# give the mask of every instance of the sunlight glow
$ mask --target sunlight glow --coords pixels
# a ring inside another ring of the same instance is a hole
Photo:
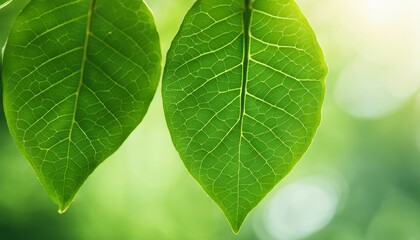
[[[279,190],[271,201],[271,203],[266,210],[264,221],[267,232],[276,240],[295,240],[303,238],[323,228],[330,222],[336,211],[339,199],[337,188],[330,179],[318,176],[306,178],[291,184]]]
[[[364,0],[363,2],[365,6],[366,7],[362,8],[366,13],[365,13],[368,18],[372,21],[376,23],[382,23],[386,21],[392,20],[393,17],[396,13],[395,9],[398,9],[397,5],[399,1],[391,0]]]
[[[396,111],[414,96],[420,86],[420,63],[418,59],[420,52],[420,29],[417,25],[420,21],[420,3],[416,0],[362,0],[346,1],[342,0],[340,5],[341,11],[340,20],[337,24],[339,31],[340,42],[344,43],[341,47],[342,51],[349,56],[337,79],[335,90],[335,98],[338,105],[345,111],[354,116],[362,118],[378,118],[383,117]]]
[[[387,115],[395,111],[405,103],[405,101],[415,94],[419,85],[419,75],[414,72],[410,72],[409,69],[403,69],[396,66],[386,66],[380,65],[367,61],[361,57],[357,57],[352,61],[347,64],[341,72],[336,84],[335,97],[337,104],[350,114],[357,117],[364,118],[379,118]]]

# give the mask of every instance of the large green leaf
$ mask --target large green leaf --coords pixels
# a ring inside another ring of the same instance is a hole
[[[324,95],[324,81],[327,71],[323,56],[315,36],[303,14],[293,0],[231,0],[227,1],[213,0],[198,0],[188,13],[169,51],[163,79],[163,97],[166,119],[175,146],[188,170],[222,209],[229,220],[234,231],[238,231],[245,217],[263,198],[292,168],[308,148],[320,121],[320,113]]]
[[[158,84],[161,58],[159,40],[153,18],[146,5],[141,0],[120,0],[116,1],[98,0],[32,0],[17,19],[13,27],[5,50],[3,70],[4,104],[7,121],[12,135],[18,146],[33,167],[46,190],[62,212],[66,210],[83,182],[102,161],[115,152],[144,116],[152,99]]]

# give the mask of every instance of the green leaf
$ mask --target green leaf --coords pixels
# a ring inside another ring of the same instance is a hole
[[[60,212],[64,212],[69,206],[79,188],[96,167],[119,148],[123,142],[142,120],[155,93],[159,80],[161,56],[158,36],[152,15],[145,4],[139,0],[120,0],[116,1],[96,0],[32,0],[17,19],[11,31],[5,51],[3,70],[4,104],[7,121],[12,135],[19,148],[32,165],[44,187],[54,202],[58,203]]]
[[[327,70],[323,55],[312,30],[296,3],[291,0],[234,0],[230,1],[210,0],[198,0],[188,13],[169,51],[163,79],[163,97],[166,119],[175,146],[188,170],[210,196],[222,209],[230,222],[233,230],[237,233],[246,216],[282,178],[286,176],[310,145],[320,121],[321,106],[324,98],[324,81]]]

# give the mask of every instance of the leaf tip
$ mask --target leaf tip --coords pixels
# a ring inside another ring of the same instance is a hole
[[[241,226],[237,226],[231,225],[232,232],[236,235],[238,235],[240,230]]]
[[[58,214],[59,213],[61,215],[65,213],[67,211],[71,204],[71,201],[67,201],[69,202],[60,203],[59,206]]]
[[[63,209],[59,209],[58,212],[60,215],[64,214],[66,211],[66,209],[62,210]]]
[[[61,207],[61,205],[58,211],[58,212],[61,216],[63,214],[68,210],[69,206],[65,207]]]
[[[244,218],[233,218],[235,219],[228,218],[231,228],[232,232],[236,235],[238,235],[239,232],[241,228],[244,221]]]

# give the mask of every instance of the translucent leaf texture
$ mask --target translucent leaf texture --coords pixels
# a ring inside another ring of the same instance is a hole
[[[306,19],[294,1],[290,0],[234,0],[230,1],[210,0],[198,0],[188,13],[169,51],[163,79],[163,97],[166,120],[175,146],[188,170],[217,204],[221,207],[231,224],[233,230],[237,232],[246,216],[283,177],[285,177],[308,148],[320,122],[320,113],[325,91],[324,84],[327,68],[320,48],[313,32]]]
[[[67,209],[81,185],[97,166],[118,149],[123,142],[142,120],[154,95],[159,81],[161,57],[159,39],[152,15],[145,4],[139,0],[120,0],[116,1],[98,0],[32,0],[19,16],[13,26],[4,52],[3,79],[4,107],[9,128],[13,137],[19,148],[32,165],[44,187],[54,202],[59,205],[59,211],[63,212]]]

